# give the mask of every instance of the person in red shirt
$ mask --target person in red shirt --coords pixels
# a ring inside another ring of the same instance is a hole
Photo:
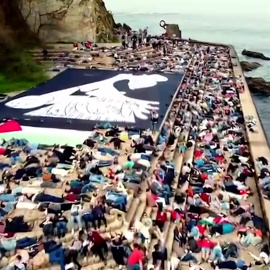
[[[201,247],[202,257],[202,262],[204,262],[208,261],[210,256],[211,250],[215,245],[216,244],[209,239],[209,238],[202,236],[200,240],[198,240],[198,246]]]
[[[66,194],[67,193],[64,197],[65,200],[72,202],[77,202],[81,200],[79,199],[83,199],[85,201],[89,201],[91,200],[91,196],[90,198],[87,194],[78,194],[78,189],[79,191],[80,187],[75,187],[71,189],[70,190],[68,189],[65,190]]]
[[[202,200],[209,205],[211,201],[211,195],[207,193],[200,193],[199,195]]]
[[[5,150],[7,149],[0,147],[0,155],[5,155]]]
[[[194,192],[192,188],[190,187],[189,186],[187,193],[189,197],[193,198],[194,194]]]
[[[76,202],[80,200],[80,195],[72,193],[68,193],[65,197],[64,195],[64,199],[71,202]]]
[[[201,235],[204,235],[206,231],[207,228],[206,227],[204,224],[200,224],[198,225],[197,226],[199,231]]]
[[[105,261],[104,253],[107,253],[108,251],[107,243],[106,242],[104,238],[100,235],[98,231],[94,230],[91,230],[89,234],[90,240],[91,238],[92,245],[91,249],[93,253],[98,255],[102,261]]]
[[[133,251],[130,255],[127,261],[127,270],[143,270],[143,252],[140,247],[136,242],[133,246]]]
[[[174,221],[182,219],[184,217],[184,213],[180,212],[182,211],[178,209],[176,209],[172,211],[168,211],[171,212],[171,220]]]
[[[159,204],[158,213],[157,211],[156,221],[155,221],[157,225],[160,229],[162,232],[163,228],[163,227],[165,223],[167,220],[167,213],[163,211],[162,205]]]

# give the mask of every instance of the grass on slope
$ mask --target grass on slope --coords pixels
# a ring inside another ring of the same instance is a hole
[[[43,82],[49,78],[45,74],[45,73],[39,65],[35,63],[31,56],[24,50],[18,49],[19,48],[9,47],[11,48],[6,48],[1,52],[0,59],[0,93],[6,93],[16,91],[21,91],[26,90],[39,84]]]

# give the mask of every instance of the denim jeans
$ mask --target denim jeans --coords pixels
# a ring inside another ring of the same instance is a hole
[[[193,189],[192,189],[194,194],[204,193],[203,192],[203,188],[199,187],[193,187]]]
[[[66,269],[65,268],[64,259],[64,250],[63,248],[59,248],[49,253],[49,261],[51,264],[55,264],[56,263],[60,265],[61,269],[62,270]]]
[[[7,167],[9,167],[10,169],[11,165],[7,163],[0,163],[0,170],[2,170]]]
[[[142,159],[150,161],[151,160],[151,156],[146,154],[142,154],[141,156],[141,160]]]
[[[110,148],[109,148],[101,147],[103,148],[98,148],[98,151],[105,154],[109,154],[113,156],[119,155],[119,153]]]
[[[198,239],[199,235],[199,230],[197,226],[193,226],[195,227],[192,227],[190,234],[190,236],[195,237],[193,238]]]
[[[15,239],[3,239],[2,237],[0,244],[0,248],[3,249],[7,251],[11,251],[15,250],[17,243]]]
[[[58,169],[64,169],[69,170],[73,168],[73,166],[68,164],[60,163],[58,163],[56,167]]]
[[[162,144],[162,143],[166,142],[166,137],[165,137],[161,135],[158,137],[158,144]]]
[[[157,195],[164,198],[166,202],[166,204],[169,204],[169,198],[171,197],[171,193],[169,185],[163,185],[163,190],[159,192],[158,193]]]
[[[259,182],[260,186],[263,187],[264,187],[270,184],[270,180],[267,176],[266,178],[260,179]]]
[[[84,185],[84,183],[77,180],[73,180],[70,182],[70,186],[73,187],[83,187]]]
[[[92,183],[88,183],[90,184],[86,184],[85,187],[84,185],[81,191],[81,194],[83,194],[95,191],[97,189]]]
[[[78,224],[79,229],[82,228],[82,223],[81,219],[82,220],[80,215],[74,216],[71,215],[70,220],[71,228],[74,229],[75,229],[76,223]]]
[[[21,163],[22,160],[20,156],[18,155],[12,155],[14,156],[10,156],[10,160],[12,165],[15,165],[17,163]]]
[[[37,243],[37,238],[33,237],[34,238],[27,237],[23,237],[25,238],[18,239],[17,242],[16,248],[19,249],[23,249],[27,247],[29,247]]]
[[[107,182],[107,180],[104,176],[100,175],[95,175],[94,174],[90,175],[90,179],[89,177],[90,182],[101,184],[103,184]]]
[[[221,247],[218,245],[216,246],[212,249],[211,256],[211,260],[214,261],[216,260],[223,261],[225,260],[224,255],[223,255]]]
[[[127,203],[127,199],[126,195],[114,192],[109,192],[106,197],[107,201],[107,203],[111,204],[114,207],[120,210],[125,210],[126,205]]]
[[[158,123],[156,122],[151,122],[151,129],[152,131],[156,131],[157,129],[157,127]]]
[[[256,215],[253,215],[252,217],[252,221],[254,225],[254,227],[263,231],[263,232],[267,232],[267,227],[265,223],[264,219]]]
[[[35,199],[35,202],[48,202],[63,203],[64,201],[65,200],[61,197],[57,197],[52,195],[41,193],[42,194],[38,194]]]
[[[238,251],[237,246],[231,245],[230,245],[226,248],[225,248],[223,252],[224,254],[225,259],[228,259],[230,257],[237,258],[239,254]]]
[[[48,236],[50,235],[52,236],[54,232],[54,228],[52,223],[48,224],[46,224],[43,226],[43,230],[44,236]]]
[[[7,215],[8,213],[8,212],[1,208],[0,209],[0,221],[2,216],[3,217]]]
[[[0,197],[0,201],[7,202],[15,202],[16,200],[16,196],[15,196],[12,194],[1,194]]]
[[[67,232],[67,223],[64,221],[59,221],[56,223],[56,227],[58,236],[64,236]]]
[[[111,166],[113,163],[113,161],[109,160],[99,160],[98,165],[97,165],[99,168]]]
[[[85,228],[88,229],[89,227],[89,223],[95,222],[94,221],[94,217],[90,212],[88,213],[87,213],[83,215],[82,216],[82,220],[84,223],[85,224]]]
[[[183,256],[181,259],[181,261],[185,262],[192,261],[196,263],[197,263],[197,260],[195,256],[191,253],[188,253],[184,255]]]
[[[139,264],[131,265],[127,264],[127,270],[140,270],[140,265]]]
[[[129,183],[140,184],[141,180],[141,176],[140,175],[132,174],[125,173],[123,180],[125,182]]]

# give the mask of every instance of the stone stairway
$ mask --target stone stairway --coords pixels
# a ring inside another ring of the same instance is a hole
[[[60,49],[62,48],[47,49],[48,54],[45,59],[41,49],[30,50],[29,52],[33,57],[36,61],[42,65],[49,66],[60,65],[67,66],[71,66],[75,68],[90,68],[95,67],[99,68],[106,67],[106,69],[112,69],[114,64],[117,62],[112,56],[112,52],[116,52],[119,57],[127,55],[133,57],[128,59],[126,57],[120,64],[130,64],[135,65],[139,64],[142,57],[142,54],[147,56],[147,60],[155,61],[160,58],[160,53],[157,52],[150,47],[143,48],[134,51],[130,50],[119,50],[115,49],[111,52],[107,52],[105,49],[98,47],[91,50],[80,50],[72,51],[72,47],[69,49]]]

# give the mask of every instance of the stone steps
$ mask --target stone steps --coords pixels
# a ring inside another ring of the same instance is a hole
[[[131,197],[128,201],[127,209],[128,209],[126,214],[116,209],[111,209],[112,215],[107,215],[107,218],[109,218],[108,226],[106,228],[103,224],[100,229],[102,235],[106,238],[106,233],[111,232],[122,232],[129,227],[130,222],[135,212],[138,207],[139,199],[137,198],[133,199],[133,191],[131,191]],[[33,263],[29,265],[28,269],[34,270],[41,269],[59,269],[59,265],[49,265],[49,255],[43,252],[38,255],[40,257],[35,260],[40,262],[37,264],[33,264]],[[86,261],[81,261],[82,265],[91,265],[92,269],[100,269],[104,267],[104,263],[100,262],[100,258],[94,255],[88,257]],[[27,236],[29,237],[34,236],[39,237],[43,235],[42,228],[38,231],[16,234],[17,239]],[[74,235],[67,233],[65,237],[60,239],[63,244],[63,247],[70,245],[74,239]],[[0,267],[5,267],[8,263],[9,259],[5,257],[1,259]],[[116,265],[113,259],[109,260],[111,261],[107,261],[106,265],[110,267],[114,267]],[[116,216],[122,214],[121,219]],[[109,216],[113,216],[110,219]],[[30,236],[29,233],[33,233]]]

